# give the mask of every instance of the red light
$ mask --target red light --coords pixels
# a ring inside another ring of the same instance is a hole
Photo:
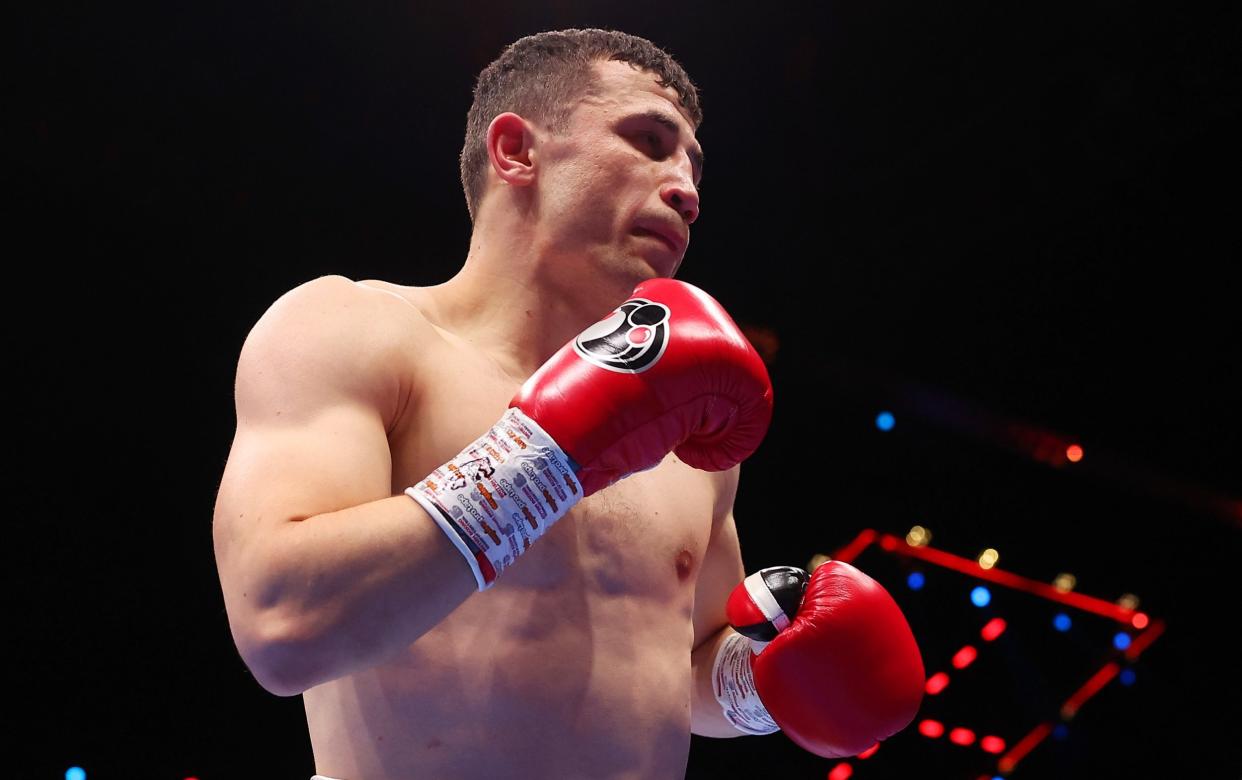
[[[935,695],[941,692],[949,683],[949,676],[943,672],[938,672],[928,679],[925,686],[925,692],[929,695]]]
[[[765,326],[746,323],[747,324],[739,324],[744,334],[754,347],[764,363],[770,365],[779,349],[780,341],[776,331]]]
[[[958,727],[952,730],[949,737],[950,741],[957,745],[967,746],[973,743],[975,739],[975,733],[967,729]]]
[[[1074,462],[1079,462],[1083,457],[1083,448],[1077,444],[1073,444],[1066,448],[1066,456],[1069,461]]]
[[[963,669],[970,665],[977,657],[977,651],[973,646],[967,645],[961,648],[954,656],[952,660],[952,665],[958,669]]]
[[[852,765],[843,762],[837,764],[827,775],[828,780],[845,780],[852,776]]]
[[[871,757],[878,750],[880,746],[879,741],[869,748],[861,753],[856,757],[859,759],[866,759]]]
[[[986,641],[991,641],[995,639],[1005,631],[1007,625],[1003,618],[994,618],[985,625],[981,631],[981,637]]]
[[[944,727],[939,721],[930,720],[924,720],[919,723],[919,732],[924,736],[931,738],[937,738],[943,735],[944,731]]]
[[[994,736],[985,736],[980,741],[980,746],[983,751],[994,754],[1002,753],[1005,749],[1005,742],[1001,738]]]
[[[1131,622],[1132,626],[1137,629],[1141,629],[1146,628],[1149,623],[1149,619],[1147,615],[1143,613],[1137,613],[1132,617]]]

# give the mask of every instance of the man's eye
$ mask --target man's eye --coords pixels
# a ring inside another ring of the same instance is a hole
[[[658,135],[654,133],[645,133],[644,135],[645,139],[653,149],[659,151],[662,147],[662,141]]]

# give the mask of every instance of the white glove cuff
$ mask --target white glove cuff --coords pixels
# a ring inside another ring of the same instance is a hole
[[[725,718],[738,730],[746,734],[755,735],[767,734],[780,730],[762,703],[755,688],[751,663],[751,642],[742,635],[731,631],[729,636],[721,644],[714,661],[712,679],[715,697],[722,706]]]
[[[449,461],[404,492],[425,509],[464,556],[475,576],[480,591],[491,587],[500,574],[582,498],[582,487],[570,465],[570,459],[542,428],[517,408],[510,408],[495,426]]]

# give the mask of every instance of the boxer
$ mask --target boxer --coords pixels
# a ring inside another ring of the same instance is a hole
[[[326,275],[289,290],[258,319],[241,348],[236,375],[237,430],[220,485],[213,524],[216,559],[232,635],[243,661],[261,686],[277,696],[303,696],[317,777],[345,780],[500,777],[681,778],[685,772],[691,734],[732,738],[784,729],[797,744],[822,755],[852,755],[910,722],[922,688],[922,667],[908,627],[883,590],[860,573],[832,571],[831,587],[816,586],[819,569],[776,612],[757,586],[746,590],[753,607],[729,595],[746,582],[733,512],[741,462],[759,446],[770,420],[773,393],[762,362],[720,304],[704,291],[675,280],[698,210],[703,153],[694,135],[701,118],[696,89],[679,64],[647,40],[608,30],[569,30],[529,36],[512,44],[479,76],[460,160],[473,231],[464,265],[450,280],[424,288]],[[752,641],[729,624],[750,630],[758,614],[779,634]],[[850,652],[858,643],[881,656]]]

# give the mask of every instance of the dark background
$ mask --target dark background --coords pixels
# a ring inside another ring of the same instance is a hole
[[[10,644],[16,692],[5,774],[53,778],[80,764],[91,778],[306,778],[313,769],[300,700],[269,696],[249,676],[232,646],[211,550],[211,508],[233,431],[232,374],[245,333],[280,293],[325,273],[421,285],[444,281],[463,261],[470,232],[456,163],[474,76],[508,41],[543,29],[605,25],[649,37],[678,57],[700,86],[707,120],[698,135],[708,155],[701,218],[680,277],[712,292],[761,341],[779,346],[769,363],[778,401],[770,435],[745,469],[736,511],[746,567],[802,563],[871,527],[902,535],[916,523],[932,528],[934,545],[967,557],[994,546],[1002,567],[1043,581],[1073,571],[1080,592],[1111,600],[1129,592],[1170,627],[1137,664],[1135,685],[1108,688],[1013,777],[1239,777],[1242,761],[1235,651],[1242,488],[1238,294],[1236,21],[1187,4],[1147,7],[1096,0],[1061,8],[1038,4],[871,2],[785,10],[786,4],[643,3],[447,4],[351,4],[275,7],[244,3],[80,8],[42,3],[13,24],[16,100],[7,107],[6,179],[21,205],[11,211],[8,342],[14,398]],[[822,778],[833,765],[772,738],[693,741],[688,777],[769,775],[778,764],[789,777]],[[911,730],[893,739],[856,777],[969,777]],[[936,632],[937,616],[970,612],[949,599],[914,616],[929,668],[940,667],[962,638]],[[984,707],[1051,715],[1006,693]],[[1032,638],[1029,668],[1045,668],[1056,649]],[[1055,456],[1070,441],[1085,447],[1085,460],[1071,466]],[[872,422],[881,408],[896,414],[896,428],[881,434]],[[1030,606],[1012,612],[1014,625],[1034,625]]]

